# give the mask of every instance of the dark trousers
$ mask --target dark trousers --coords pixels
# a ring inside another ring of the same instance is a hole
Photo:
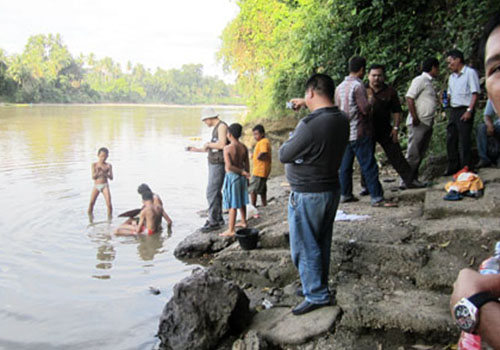
[[[390,135],[391,129],[385,129],[381,131],[375,130],[374,140],[373,147],[373,153],[375,153],[375,142],[379,143],[383,149],[390,163],[403,180],[406,185],[412,184],[413,179],[412,170],[406,159],[403,155],[399,142],[394,144],[392,137]],[[361,181],[361,185],[363,188],[367,188],[364,176],[362,174]]]
[[[470,169],[474,168],[471,162],[471,134],[473,126],[474,112],[472,112],[472,116],[469,120],[464,122],[460,118],[466,111],[467,107],[453,107],[450,112],[449,119],[447,126],[447,145],[448,171],[455,172],[461,169],[467,165]]]

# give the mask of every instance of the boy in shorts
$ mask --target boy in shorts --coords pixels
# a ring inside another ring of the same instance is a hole
[[[151,191],[145,191],[141,194],[143,202],[143,206],[139,215],[139,219],[138,224],[135,220],[131,220],[121,225],[115,230],[115,234],[120,235],[135,235],[142,234],[151,235],[161,230],[162,211],[163,211],[161,206],[154,203],[153,194]]]
[[[91,195],[88,211],[88,214],[91,218],[93,214],[93,209],[99,193],[102,193],[105,199],[107,207],[108,218],[111,218],[112,212],[112,208],[110,192],[108,183],[108,179],[113,181],[113,174],[112,167],[110,163],[106,163],[109,153],[108,148],[103,147],[98,150],[98,161],[91,164],[91,176],[94,181],[94,186],[92,190]]]
[[[272,154],[270,142],[265,136],[265,131],[262,125],[258,124],[252,129],[254,138],[257,142],[253,154],[253,170],[249,189],[252,205],[256,207],[257,195],[260,195],[263,208],[267,205],[267,187],[266,183],[271,170],[271,164]]]
[[[241,135],[242,126],[237,123],[229,125],[227,134],[230,144],[225,146],[223,150],[226,174],[225,175],[223,187],[223,208],[229,210],[229,218],[228,229],[219,236],[235,236],[235,230],[236,212],[239,208],[241,216],[241,223],[237,225],[244,228],[247,227],[246,216],[246,206],[248,203],[248,192],[247,183],[250,176],[249,171],[249,159],[247,147],[238,140]]]

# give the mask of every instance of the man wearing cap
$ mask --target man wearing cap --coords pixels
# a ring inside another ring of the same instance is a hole
[[[203,108],[201,116],[201,120],[209,127],[213,127],[212,134],[210,142],[208,142],[201,148],[189,146],[187,148],[188,151],[197,152],[208,152],[208,182],[206,194],[208,203],[208,219],[205,224],[201,229],[202,232],[210,232],[219,229],[224,223],[222,215],[222,196],[221,191],[225,174],[223,151],[224,146],[227,144],[227,124],[219,119],[219,114],[217,114],[213,108]]]

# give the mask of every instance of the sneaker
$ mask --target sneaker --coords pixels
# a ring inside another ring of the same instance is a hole
[[[207,222],[200,230],[202,233],[206,233],[214,231],[220,229],[221,226],[217,223],[215,224],[211,224]]]
[[[355,202],[359,201],[359,199],[351,195],[352,196],[341,196],[340,203],[344,203]]]
[[[359,193],[360,196],[365,196],[369,195],[369,192],[367,188],[362,187],[360,192]]]
[[[493,164],[491,162],[483,160],[484,159],[480,159],[480,160],[475,166],[476,169],[488,167],[489,167]]]

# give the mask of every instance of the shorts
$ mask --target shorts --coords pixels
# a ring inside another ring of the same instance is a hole
[[[267,178],[256,176],[252,176],[250,180],[249,192],[251,193],[255,193],[261,195],[266,194],[267,192]]]
[[[143,226],[140,231],[141,235],[142,234],[152,235],[154,233],[153,230],[150,229],[144,226]]]

